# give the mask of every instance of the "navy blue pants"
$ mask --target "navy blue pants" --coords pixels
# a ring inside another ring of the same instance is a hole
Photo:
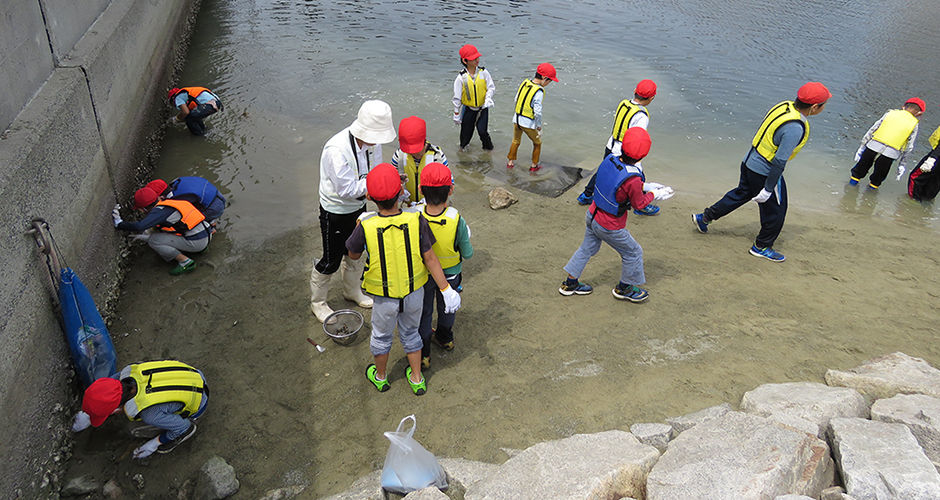
[[[454,338],[452,329],[455,322],[455,313],[445,314],[443,297],[435,281],[430,276],[424,288],[424,300],[419,330],[420,335],[423,341],[422,357],[430,357],[430,347],[432,332],[432,317],[435,303],[437,307],[437,326],[434,332],[439,343],[453,342]],[[445,275],[451,287],[457,290],[462,281],[462,274]]]
[[[195,135],[200,136],[204,136],[207,130],[206,126],[203,119],[217,112],[216,108],[207,103],[197,106],[188,113],[185,118],[185,122],[190,131]]]
[[[484,150],[493,150],[494,148],[491,138],[488,132],[488,108],[482,108],[477,111],[475,111],[464,105],[460,133],[460,147],[465,148],[470,142],[472,138],[475,127],[482,142],[482,146]]]
[[[583,192],[584,196],[593,197],[595,189],[597,173],[596,170],[587,184],[584,188]],[[610,155],[612,151],[608,148],[605,147],[604,159],[605,158]]]
[[[850,172],[853,178],[861,180],[865,178],[872,166],[874,166],[874,170],[869,180],[872,186],[879,187],[887,177],[894,159],[888,157],[874,151],[866,147],[857,163]]]
[[[706,222],[719,219],[747,203],[763,189],[766,181],[766,176],[753,172],[742,161],[740,182],[736,188],[726,193],[724,197],[714,204],[704,210],[704,218]],[[757,248],[772,247],[784,224],[787,208],[787,197],[785,181],[781,176],[772,194],[766,202],[759,204],[761,229],[755,241]]]

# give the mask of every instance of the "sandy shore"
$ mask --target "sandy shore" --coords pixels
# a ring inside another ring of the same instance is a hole
[[[455,351],[433,349],[427,396],[414,397],[403,379],[404,357],[397,341],[391,357],[392,389],[380,395],[362,376],[371,359],[365,330],[354,345],[345,347],[329,342],[309,310],[307,278],[320,244],[318,226],[299,227],[256,250],[235,252],[221,231],[193,274],[177,279],[165,274],[169,267],[144,248],[137,248],[112,328],[120,363],[176,357],[205,371],[213,392],[197,436],[170,454],[138,463],[127,452],[139,444],[125,433],[126,419],[113,417],[100,429],[79,434],[68,476],[91,473],[102,483],[114,476],[125,491],[133,491],[130,476],[143,474],[147,498],[173,497],[184,481],[210,457],[217,454],[234,466],[243,488],[236,498],[256,499],[268,490],[292,484],[310,484],[298,498],[317,498],[342,491],[355,479],[381,466],[388,446],[381,432],[393,430],[402,416],[417,414],[417,439],[436,455],[500,463],[508,457],[499,448],[525,448],[536,442],[652,422],[724,402],[736,407],[743,393],[765,382],[822,381],[826,368],[849,369],[874,356],[899,350],[940,367],[940,348],[936,343],[940,234],[862,215],[791,211],[776,248],[787,256],[786,263],[773,263],[746,253],[758,229],[757,207],[747,206],[712,225],[707,236],[694,231],[688,216],[721,196],[695,197],[678,193],[655,218],[631,216],[627,226],[644,249],[649,302],[640,305],[614,300],[609,291],[619,279],[619,256],[607,246],[590,262],[582,279],[596,288],[591,296],[563,297],[557,293],[565,264],[582,239],[584,210],[574,201],[577,188],[554,200],[514,189],[521,202],[502,212],[488,209],[485,190],[460,192],[453,201],[472,226],[475,257],[465,263],[463,306],[457,317]],[[330,300],[334,308],[347,307],[337,279]],[[305,340],[308,335],[328,349],[320,354]]]

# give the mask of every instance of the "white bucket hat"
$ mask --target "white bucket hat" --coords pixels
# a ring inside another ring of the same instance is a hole
[[[357,118],[351,125],[349,129],[353,136],[367,143],[374,144],[384,144],[392,142],[396,137],[395,129],[393,122],[391,109],[388,104],[380,100],[370,100],[363,103],[358,112]]]

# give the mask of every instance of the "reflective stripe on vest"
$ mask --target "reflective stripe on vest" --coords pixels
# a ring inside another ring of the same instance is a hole
[[[420,246],[420,214],[412,210],[407,210],[397,215],[387,217],[374,214],[361,219],[370,260],[365,265],[362,285],[365,290],[373,295],[394,298],[403,298],[424,285],[428,278],[428,271],[423,261]]]
[[[436,241],[432,247],[441,264],[442,269],[451,268],[461,263],[461,256],[457,247],[456,238],[458,225],[460,218],[458,210],[453,207],[449,207],[441,214],[437,216],[432,216],[427,213],[427,207],[425,206],[421,214],[428,222]]]
[[[629,198],[622,203],[617,202],[616,193],[620,188],[630,177],[639,176],[642,181],[646,181],[643,172],[634,165],[628,165],[612,154],[607,156],[598,168],[594,200],[596,208],[620,217],[630,209],[631,205]]]
[[[400,157],[404,157],[403,171],[408,178],[404,186],[410,194],[410,201],[415,202],[422,197],[419,194],[419,181],[421,172],[427,164],[434,161],[435,152],[432,147],[428,147],[427,151],[421,159],[420,163],[416,164],[412,155],[402,151]]]
[[[184,235],[201,226],[206,217],[191,203],[185,200],[169,199],[158,202],[155,206],[167,206],[176,210],[180,213],[181,217],[180,221],[170,224],[165,222],[157,225],[158,228],[164,231]]]
[[[521,84],[517,91],[515,109],[515,113],[524,117],[531,119],[535,119],[535,114],[532,106],[532,102],[537,92],[544,91],[544,89],[527,78]]]
[[[487,89],[487,85],[482,75],[483,67],[478,67],[475,78],[471,78],[468,71],[465,68],[460,74],[462,77],[462,92],[461,103],[469,107],[476,108],[484,106]]]
[[[619,105],[617,109],[614,123],[611,134],[616,141],[622,141],[624,134],[629,126],[629,124],[635,114],[640,112],[649,116],[647,108],[643,106],[633,103],[628,99],[624,99]]]
[[[156,404],[178,402],[184,404],[183,408],[176,413],[185,418],[197,412],[207,391],[205,381],[195,368],[177,361],[154,361],[129,366],[121,374],[121,380],[131,378],[136,382],[137,394],[124,405],[125,413],[130,420],[139,420],[139,412]]]
[[[872,139],[899,151],[902,150],[914,129],[918,123],[918,119],[909,112],[901,109],[891,110],[886,114],[879,127],[873,134]]]
[[[788,160],[793,159],[806,143],[809,136],[809,124],[802,115],[795,107],[793,101],[783,101],[772,108],[766,115],[752,141],[752,147],[756,148],[757,152],[769,162],[773,160],[778,147],[773,141],[773,136],[779,127],[786,123],[797,121],[803,125],[803,134],[801,140],[794,149]]]

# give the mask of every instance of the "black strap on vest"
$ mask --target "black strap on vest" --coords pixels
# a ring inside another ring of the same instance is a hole
[[[408,222],[400,225],[392,225],[377,228],[377,240],[379,248],[379,256],[381,268],[383,291],[383,295],[389,297],[388,282],[388,274],[386,260],[386,255],[384,241],[384,234],[385,230],[393,228],[402,230],[405,244],[405,249],[407,256],[407,264],[409,280],[409,293],[414,292],[414,263],[412,257],[409,227]]]

